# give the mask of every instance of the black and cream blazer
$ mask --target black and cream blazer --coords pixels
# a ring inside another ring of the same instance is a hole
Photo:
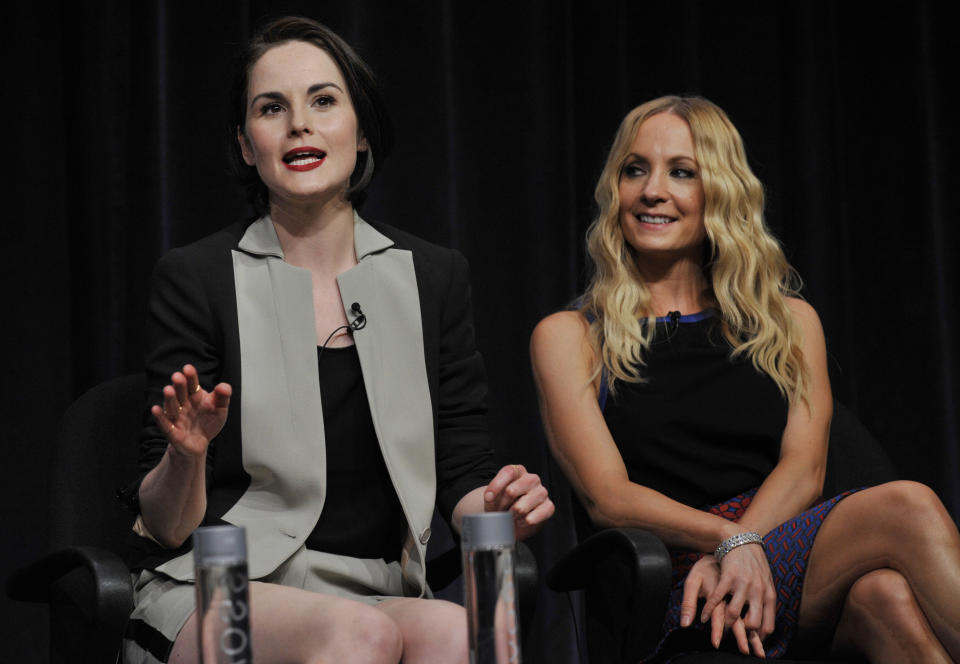
[[[195,365],[205,390],[222,381],[232,384],[233,393],[224,430],[212,441],[207,460],[208,507],[204,524],[230,523],[247,528],[250,577],[255,579],[270,574],[304,543],[323,509],[326,481],[326,449],[316,353],[317,347],[310,272],[285,262],[272,221],[266,216],[248,225],[240,223],[165,256],[156,266],[149,308],[147,369],[148,403],[161,403],[161,389],[186,362]],[[337,278],[348,321],[357,318],[350,305],[360,304],[367,324],[354,335],[375,431],[408,525],[401,562],[404,585],[415,595],[426,592],[424,558],[435,504],[448,520],[456,502],[467,492],[486,483],[496,470],[489,445],[485,410],[486,380],[481,358],[475,346],[467,263],[458,252],[442,248],[387,226],[369,224],[356,215],[354,227],[358,264]],[[187,545],[179,551],[161,550],[143,540],[139,565],[184,581],[193,578],[193,561]],[[146,426],[141,442],[141,479],[162,457],[167,443],[155,425]],[[332,572],[363,577],[371,572],[362,561],[343,557]]]

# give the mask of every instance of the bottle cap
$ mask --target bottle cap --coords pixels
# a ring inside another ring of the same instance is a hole
[[[193,532],[193,545],[195,565],[223,564],[227,563],[246,562],[247,556],[245,533],[244,528],[230,525],[199,527]]]
[[[508,512],[489,512],[465,515],[462,519],[462,534],[461,541],[463,550],[479,550],[512,546],[515,541],[513,518],[512,514]]]

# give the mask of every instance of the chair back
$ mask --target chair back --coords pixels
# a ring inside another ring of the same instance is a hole
[[[825,482],[822,494],[826,499],[850,489],[873,486],[898,479],[897,474],[889,457],[873,435],[845,405],[836,402],[831,426]]]
[[[138,453],[138,436],[142,427],[145,381],[141,373],[111,379],[94,387],[76,400],[65,412],[52,460],[50,505],[51,545],[56,549],[71,545],[93,545],[120,553],[135,517],[119,503],[116,496],[117,488],[133,479],[136,473]]]

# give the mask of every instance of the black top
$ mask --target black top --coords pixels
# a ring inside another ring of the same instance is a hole
[[[318,348],[319,375],[325,435],[327,472],[325,501],[319,520],[306,542],[306,548],[361,558],[382,558],[386,561],[399,560],[402,542],[407,529],[406,519],[390,479],[373,425],[356,347],[352,345],[340,348]]]
[[[720,502],[760,485],[778,462],[781,438],[786,424],[788,406],[771,377],[754,369],[749,359],[730,359],[731,348],[723,336],[719,319],[708,313],[658,321],[654,341],[645,357],[647,364],[642,370],[646,383],[617,383],[617,395],[607,398],[603,415],[625,463],[631,481],[656,490],[687,505],[702,507]]]

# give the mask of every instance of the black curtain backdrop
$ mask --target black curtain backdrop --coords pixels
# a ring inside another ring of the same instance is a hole
[[[768,221],[806,282],[805,295],[820,312],[827,338],[835,392],[881,439],[903,477],[930,483],[955,515],[960,513],[958,382],[957,174],[960,136],[946,100],[956,79],[954,37],[946,3],[750,2],[557,1],[287,2],[106,2],[14,3],[7,8],[3,89],[8,211],[2,224],[5,364],[3,407],[3,573],[47,548],[50,447],[61,412],[80,393],[108,377],[141,370],[143,312],[151,266],[168,248],[193,241],[246,214],[245,203],[227,172],[227,91],[233,50],[263,18],[296,12],[326,22],[362,52],[382,82],[398,135],[396,150],[380,169],[364,214],[462,251],[471,262],[478,340],[489,370],[491,423],[499,452],[544,474],[560,509],[557,517],[532,545],[546,566],[571,541],[568,488],[547,461],[527,355],[528,337],[537,320],[573,299],[585,280],[583,233],[593,214],[592,189],[619,119],[634,105],[664,93],[704,94],[726,109],[744,136],[752,166],[768,189]],[[567,598],[544,591],[525,650],[527,662],[574,662],[577,654]],[[0,661],[29,664],[44,658],[43,611],[2,600]]]

